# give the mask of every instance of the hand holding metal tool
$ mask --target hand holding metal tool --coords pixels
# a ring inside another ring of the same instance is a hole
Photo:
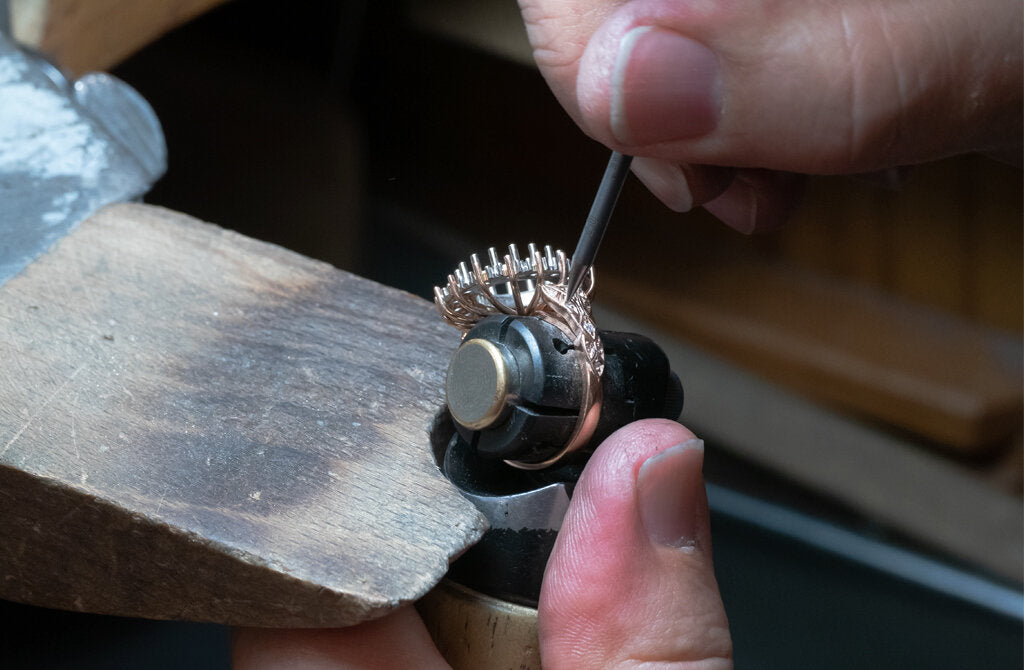
[[[447,404],[458,430],[478,455],[526,470],[546,469],[571,461],[585,460],[585,454],[610,433],[630,421],[652,416],[678,417],[682,398],[680,384],[658,346],[643,336],[599,331],[593,319],[589,299],[594,287],[592,265],[632,159],[613,152],[571,263],[562,251],[530,244],[524,256],[513,243],[502,257],[492,247],[484,260],[476,254],[449,274],[446,285],[435,288],[435,300],[444,319],[464,332],[463,342],[450,363],[446,385]]]
[[[479,456],[526,470],[547,469],[569,461],[580,462],[591,449],[620,426],[638,419],[659,416],[676,419],[682,406],[682,393],[678,379],[670,370],[667,358],[656,344],[643,336],[599,330],[593,320],[589,297],[595,285],[591,279],[572,299],[567,299],[568,259],[562,251],[530,244],[522,258],[515,244],[501,258],[493,247],[488,253],[488,263],[475,254],[451,273],[445,286],[435,288],[435,300],[444,319],[464,333],[463,341],[451,360],[446,381],[446,400],[458,431]]]
[[[589,299],[594,287],[592,265],[632,159],[613,153],[571,263],[563,251],[529,244],[524,254],[513,243],[503,255],[493,248],[458,265],[434,294],[443,319],[463,332],[463,340],[450,363],[446,380],[446,410],[439,416],[431,436],[439,470],[486,516],[492,528],[451,567],[446,581],[419,605],[435,642],[455,668],[480,667],[484,657],[518,667],[538,667],[536,609],[545,568],[575,484],[590,454],[613,430],[644,417],[678,418],[682,404],[682,387],[659,345],[640,335],[598,330],[593,318]],[[498,640],[480,634],[486,645],[465,644],[468,630],[491,631],[496,620],[503,633]]]

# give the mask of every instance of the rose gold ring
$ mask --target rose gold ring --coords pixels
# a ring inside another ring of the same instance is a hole
[[[435,302],[443,319],[466,334],[481,319],[494,315],[534,316],[550,323],[563,332],[572,341],[581,366],[583,385],[583,403],[574,430],[566,446],[556,455],[542,462],[534,463],[507,460],[508,464],[521,469],[541,469],[550,465],[589,442],[598,423],[602,393],[601,377],[605,367],[604,351],[593,319],[590,299],[594,286],[594,276],[591,268],[581,289],[570,299],[566,299],[569,262],[564,252],[545,245],[543,252],[531,243],[526,258],[521,258],[516,245],[510,243],[507,254],[500,258],[493,247],[488,250],[488,264],[483,264],[476,253],[471,256],[469,265],[463,262],[448,276],[446,286],[434,288]]]

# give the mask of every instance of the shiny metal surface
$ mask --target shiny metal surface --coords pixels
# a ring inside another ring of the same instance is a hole
[[[559,530],[570,502],[570,497],[566,483],[554,483],[539,489],[516,494],[497,496],[487,496],[461,490],[461,494],[472,502],[486,517],[492,529],[527,530]]]
[[[505,460],[510,466],[526,470],[548,469],[588,443],[600,418],[602,395],[601,377],[605,366],[605,354],[592,313],[590,296],[594,288],[594,275],[590,267],[580,276],[587,280],[584,290],[571,295],[568,286],[570,265],[563,251],[546,246],[542,250],[531,242],[525,257],[521,257],[516,244],[508,245],[508,253],[501,258],[493,247],[488,250],[488,265],[475,253],[470,258],[470,263],[460,263],[448,277],[446,285],[434,287],[435,303],[443,319],[465,334],[484,318],[497,315],[535,316],[559,328],[572,342],[583,375],[583,398],[574,432],[559,452],[541,461]]]
[[[0,31],[0,233],[0,284],[16,274],[102,205],[139,198],[166,170],[166,148],[160,124],[150,106],[127,84],[107,74],[90,73],[70,84],[58,68],[40,56],[22,50]]]
[[[485,339],[473,339],[465,342],[454,354],[448,369],[446,379],[446,401],[455,421],[472,430],[484,429],[496,421],[502,413],[509,390],[509,372],[508,365],[497,345]]]

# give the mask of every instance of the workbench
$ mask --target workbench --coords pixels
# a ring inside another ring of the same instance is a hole
[[[708,478],[941,559],[1021,587],[1021,500],[1021,189],[1019,173],[976,156],[925,166],[896,192],[850,178],[814,179],[793,224],[774,235],[744,240],[697,212],[681,220],[667,213],[635,184],[628,185],[618,211],[630,220],[611,230],[598,269],[598,317],[603,327],[636,328],[664,340],[688,392],[683,420],[708,440]],[[535,240],[570,246],[603,164],[604,150],[580,136],[533,71],[514,23],[514,3],[413,3],[392,31],[362,57],[374,63],[361,94],[338,100],[330,84],[261,53],[261,47],[241,52],[256,60],[218,70],[208,64],[232,61],[211,37],[224,33],[224,21],[200,25],[203,48],[195,61],[174,61],[194,41],[172,34],[118,70],[156,104],[172,143],[172,172],[151,194],[153,201],[322,257],[360,274],[421,292],[449,271],[451,263],[489,244]],[[199,134],[191,93],[198,88],[208,100],[218,122],[192,147],[188,136]],[[280,100],[250,111],[241,104],[257,85],[286,92]],[[88,332],[95,346],[120,347],[119,332],[100,319]],[[204,156],[191,177],[174,166],[177,139],[179,156]],[[70,59],[76,72],[117,62],[118,57]],[[304,132],[270,140],[272,124],[301,126]],[[287,207],[304,213],[275,227],[260,215],[279,221]],[[250,155],[243,139],[255,135],[268,138]],[[268,110],[262,126],[233,125]],[[267,502],[260,487],[260,499],[238,500],[239,509]],[[259,192],[274,190],[274,197],[259,205]],[[217,136],[231,138],[229,147],[217,149]],[[157,495],[152,508],[167,514]],[[193,175],[202,174],[201,198]],[[411,109],[406,100],[430,101]],[[304,269],[308,260],[287,256]]]

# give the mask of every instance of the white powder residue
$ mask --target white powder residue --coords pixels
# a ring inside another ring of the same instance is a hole
[[[5,81],[0,71],[0,88],[3,92],[3,101],[0,105],[0,171],[19,171],[44,179],[65,176],[81,178],[87,183],[94,183],[108,163],[104,144],[89,140],[94,134],[93,129],[72,106],[71,102],[55,90],[40,87],[32,83]]]

